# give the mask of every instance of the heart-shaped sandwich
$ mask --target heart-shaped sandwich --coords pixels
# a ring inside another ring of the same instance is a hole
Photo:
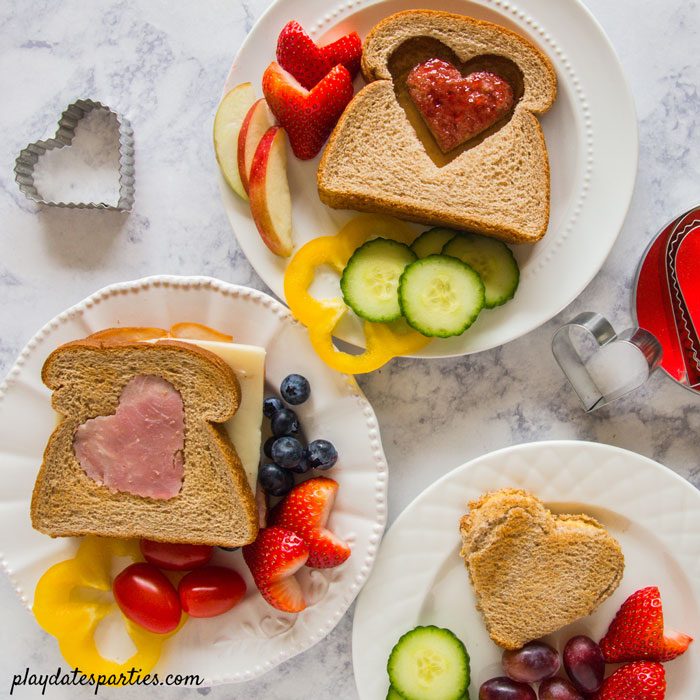
[[[461,555],[464,559],[488,633],[496,644],[506,649],[518,649],[528,642],[551,633],[592,612],[617,589],[624,571],[624,559],[620,546],[598,521],[586,515],[554,515],[532,494],[522,490],[504,489],[484,495],[470,504],[470,512],[459,521],[462,540]]]

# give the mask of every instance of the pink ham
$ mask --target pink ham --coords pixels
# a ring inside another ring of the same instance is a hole
[[[81,466],[88,476],[113,491],[158,499],[170,499],[179,493],[183,484],[184,410],[181,394],[167,381],[157,376],[140,375],[131,379],[122,391],[115,414],[90,419],[78,427],[73,442],[75,454]]]

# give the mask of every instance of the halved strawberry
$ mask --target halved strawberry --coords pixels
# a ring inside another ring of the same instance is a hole
[[[310,91],[306,89],[289,73],[276,62],[272,62],[265,71],[262,82],[263,92],[270,108],[279,123],[286,131],[294,154],[301,159],[310,159],[318,154],[353,95],[352,81],[349,73],[345,67],[337,65]]]
[[[664,621],[660,593],[658,587],[649,587],[636,591],[624,602],[610,625],[606,634],[599,643],[606,662],[613,663],[628,661],[651,660],[661,662],[669,661],[684,653],[693,639],[686,634],[671,630],[664,630]]]
[[[639,661],[621,667],[605,680],[600,690],[593,696],[593,700],[664,700],[666,688],[665,671],[663,666],[659,662]]]
[[[294,575],[307,561],[309,552],[308,547],[301,538],[291,531],[278,527],[269,527],[260,530],[257,539],[253,543],[243,547],[243,557],[261,594],[270,605],[284,612],[299,612],[307,606],[300,586]]]
[[[326,477],[317,477],[298,484],[270,513],[270,522],[275,525],[293,531],[305,541],[309,548],[308,566],[314,568],[331,568],[342,564],[350,555],[351,551],[348,545],[337,537],[325,527],[334,502],[338,488],[337,482]]]
[[[352,32],[327,45],[321,47],[320,51],[323,56],[327,58],[331,66],[339,64],[345,66],[354,80],[359,71],[362,53],[362,42],[357,32]]]

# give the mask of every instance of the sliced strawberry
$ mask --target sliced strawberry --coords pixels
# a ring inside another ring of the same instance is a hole
[[[659,662],[638,661],[621,667],[605,680],[600,690],[593,696],[593,700],[665,700],[666,683],[664,667]]]
[[[299,612],[307,606],[299,584],[294,575],[307,561],[309,552],[308,547],[301,538],[292,532],[279,527],[269,527],[260,530],[257,539],[251,544],[243,547],[243,557],[261,594],[270,605],[284,612]]]
[[[276,62],[272,62],[265,71],[262,82],[263,92],[271,110],[280,124],[286,131],[294,154],[301,159],[310,159],[318,154],[353,95],[353,88],[350,74],[344,66],[336,65],[311,91],[307,90],[289,73]]]
[[[309,555],[307,566],[314,568],[331,568],[342,564],[350,555],[351,551],[348,545],[337,537],[325,527],[336,497],[338,485],[334,480],[324,477],[317,477],[298,484],[270,513],[270,520],[274,525],[293,531],[302,538],[309,548]]]
[[[353,80],[359,72],[362,53],[362,42],[357,32],[352,32],[325,46],[321,47],[320,52],[328,61],[331,66],[340,64],[346,67]]]
[[[338,61],[332,63],[327,56],[308,35],[297,21],[292,20],[285,25],[279,35],[278,39],[276,55],[279,65],[294,76],[304,88],[311,89],[323,78]]]
[[[672,630],[664,631],[664,620],[660,593],[658,587],[648,587],[635,592],[624,602],[610,625],[606,634],[599,643],[606,662],[613,663],[628,661],[651,660],[661,662],[669,661],[684,653],[692,641],[692,637]]]

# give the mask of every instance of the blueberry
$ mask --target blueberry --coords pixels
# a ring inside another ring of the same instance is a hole
[[[263,446],[263,452],[268,458],[272,458],[272,450],[271,452],[272,444],[278,439],[275,435],[266,440]]]
[[[262,488],[268,495],[280,497],[287,495],[294,485],[294,478],[292,473],[276,464],[272,463],[268,463],[261,467],[259,473],[259,481]]]
[[[280,391],[283,398],[289,405],[296,405],[304,403],[310,397],[310,386],[308,380],[300,374],[290,374],[281,383]]]
[[[276,464],[285,468],[292,468],[297,466],[301,462],[304,450],[303,446],[296,437],[287,436],[283,436],[276,439],[271,448],[272,458]]]
[[[275,413],[284,408],[282,401],[276,396],[271,396],[265,398],[263,402],[263,414],[268,418],[272,418]]]
[[[304,459],[308,469],[314,469],[327,470],[334,466],[338,458],[338,454],[336,448],[328,440],[319,439],[311,442],[305,450]]]
[[[283,407],[282,409],[277,411],[271,418],[271,426],[273,434],[278,437],[298,432],[299,428],[299,424],[298,419],[294,411]]]

